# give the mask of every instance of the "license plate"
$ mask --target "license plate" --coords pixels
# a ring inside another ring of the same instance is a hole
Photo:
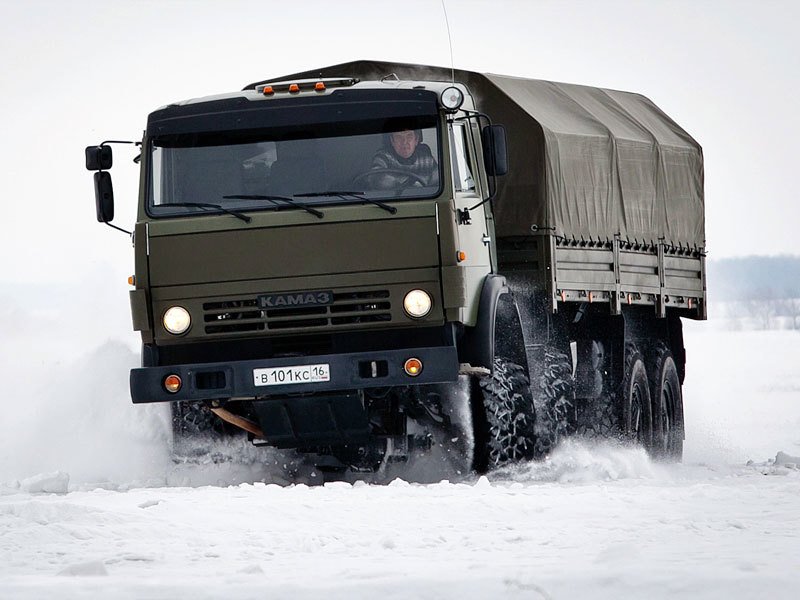
[[[253,373],[255,386],[286,385],[306,383],[325,382],[330,381],[330,371],[329,364],[315,364],[310,365],[279,367],[254,369]]]

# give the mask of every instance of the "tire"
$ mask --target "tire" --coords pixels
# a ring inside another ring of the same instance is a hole
[[[595,398],[576,400],[575,422],[572,431],[575,435],[589,439],[620,439],[619,419],[616,413],[613,396],[605,393]]]
[[[574,393],[575,386],[573,377],[571,356],[553,347],[545,347],[542,362],[536,370],[538,374],[536,384],[532,387],[536,419],[534,457],[542,458],[549,454],[570,432],[570,420],[573,413]]]
[[[615,396],[612,392],[614,386],[610,379],[608,360],[604,350],[597,352],[593,352],[590,370],[594,383],[594,396],[586,398],[575,398],[574,403],[574,409],[571,414],[570,433],[588,439],[620,439],[620,424],[619,412],[615,403]],[[601,349],[605,345],[600,344]]]
[[[207,451],[206,447],[211,441],[221,439],[229,429],[204,404],[196,402],[173,402],[171,406],[173,439],[172,448],[174,457],[199,455]]]
[[[621,430],[624,439],[632,443],[640,445],[649,450],[652,450],[652,408],[650,388],[645,362],[642,355],[634,344],[627,344],[625,350],[625,367],[623,381],[619,391],[618,397],[621,403]]]
[[[664,342],[658,344],[649,361],[649,371],[651,375],[652,423],[652,454],[656,457],[671,461],[678,461],[682,460],[684,435],[683,403],[680,376],[674,357]]]
[[[485,472],[511,463],[532,459],[535,454],[536,432],[536,416],[528,378],[523,367],[497,356],[494,360],[494,368],[491,374],[474,378],[473,383],[473,420],[475,444],[473,468],[479,472]]]
[[[200,403],[192,402],[175,402],[171,404],[173,433],[182,437],[208,433],[214,431],[217,419],[206,406]]]

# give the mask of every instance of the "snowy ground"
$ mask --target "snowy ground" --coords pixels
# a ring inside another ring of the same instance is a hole
[[[43,344],[33,364],[16,343],[2,346],[5,415],[0,425],[0,598],[143,598],[385,597],[664,598],[796,598],[800,577],[800,471],[793,456],[800,456],[800,336],[795,332],[719,332],[710,324],[686,326],[689,363],[685,394],[687,426],[686,459],[683,465],[657,465],[636,449],[573,443],[561,447],[549,461],[490,476],[424,485],[397,480],[386,486],[341,483],[279,486],[280,470],[251,459],[235,465],[175,466],[168,460],[164,414],[160,407],[132,407],[127,400],[127,369],[137,361],[127,343],[109,342],[84,357],[68,352],[65,339]],[[0,316],[7,326],[21,321],[8,313]]]

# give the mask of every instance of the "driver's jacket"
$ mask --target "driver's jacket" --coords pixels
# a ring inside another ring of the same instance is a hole
[[[397,176],[387,172],[385,187],[396,187],[397,183],[404,187],[411,186],[415,184],[419,185],[417,178],[427,186],[439,186],[439,175],[437,162],[434,158],[428,145],[420,143],[412,156],[407,159],[402,158],[391,149],[383,148],[377,152],[373,159],[372,169],[387,169],[400,172]],[[401,173],[407,173],[413,177],[409,177],[404,181],[399,181]]]

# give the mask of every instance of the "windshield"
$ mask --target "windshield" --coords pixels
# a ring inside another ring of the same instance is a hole
[[[323,136],[308,126],[304,131],[290,130],[237,131],[208,134],[185,134],[157,137],[150,144],[150,187],[148,210],[153,216],[178,214],[270,209],[275,210],[300,210],[327,204],[367,203],[435,197],[439,195],[441,182],[439,137],[436,116],[375,123],[342,133],[323,130]]]

